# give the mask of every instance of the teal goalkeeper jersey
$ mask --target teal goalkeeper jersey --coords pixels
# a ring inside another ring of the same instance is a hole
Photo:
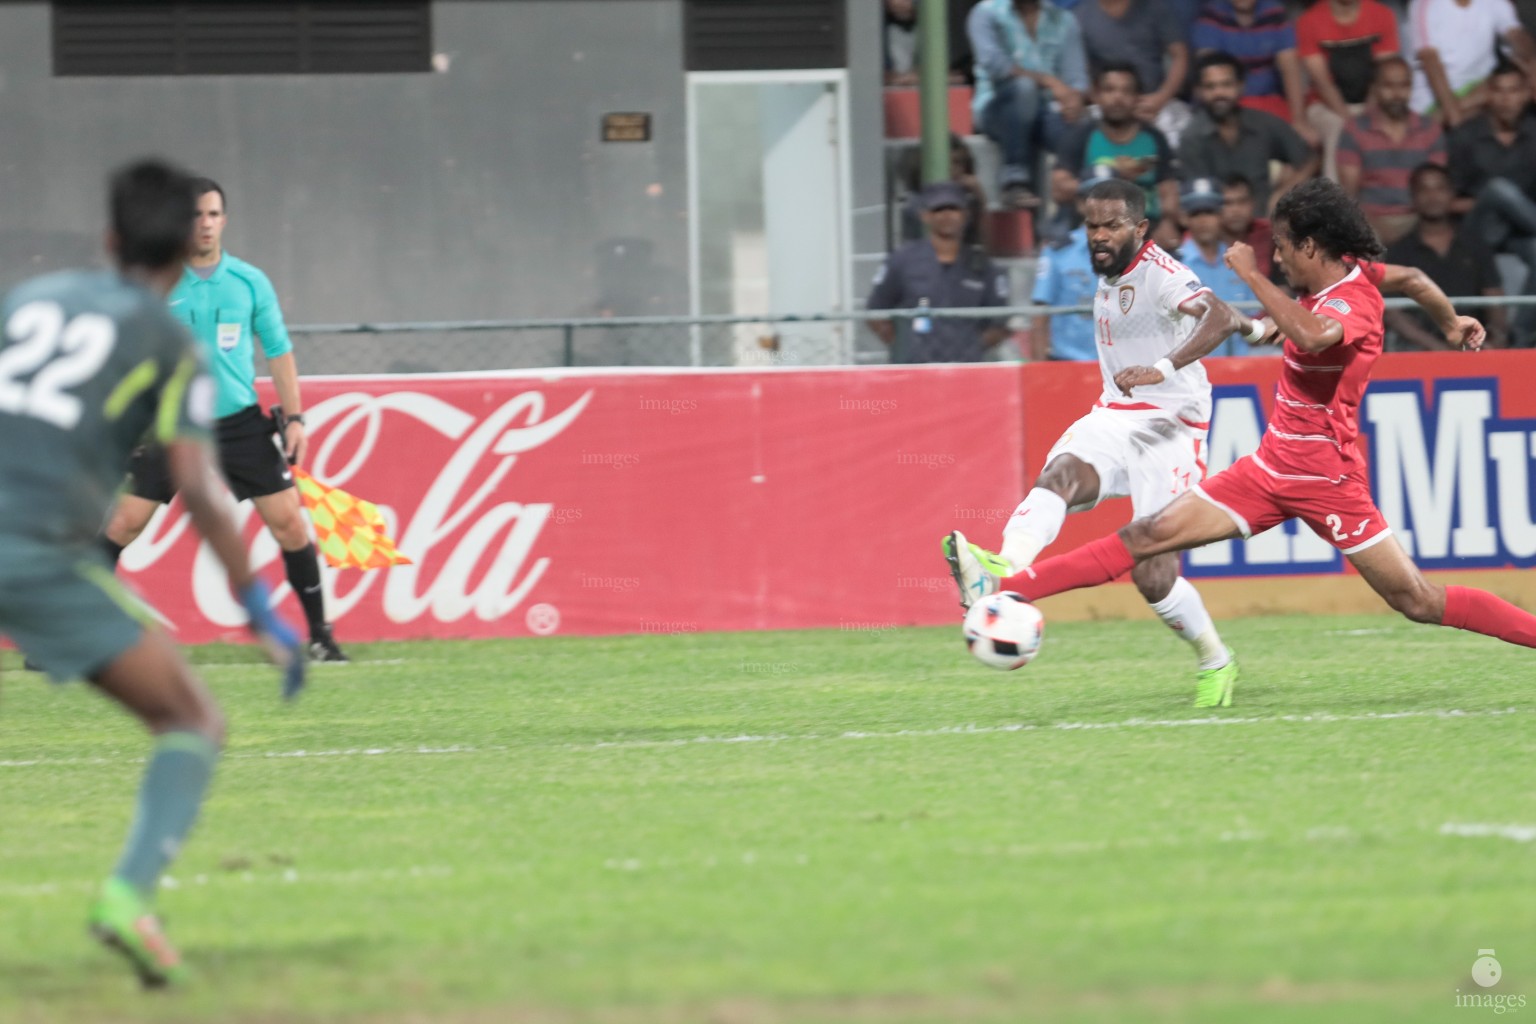
[[[258,338],[268,359],[291,352],[292,346],[275,292],[267,276],[258,268],[225,252],[213,273],[205,281],[188,267],[167,300],[171,313],[189,328],[201,349],[215,379],[217,390],[215,416],[225,417],[257,403],[254,381],[254,340]]]
[[[68,271],[37,278],[20,285],[0,303],[0,580],[42,549],[85,549],[93,545],[121,485],[130,450],[148,434],[160,441],[207,437],[215,387],[204,372],[199,352],[157,294],[111,271]]]

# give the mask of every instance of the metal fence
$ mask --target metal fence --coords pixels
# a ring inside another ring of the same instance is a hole
[[[779,367],[889,363],[890,351],[864,324],[871,319],[895,321],[899,335],[907,334],[918,317],[1002,320],[1015,330],[1027,329],[1033,317],[1064,314],[1089,316],[1091,306],[1050,307],[1025,306],[1004,308],[874,311],[770,317],[730,316],[496,320],[292,325],[289,332],[303,337],[298,359],[303,374],[372,374],[466,371],[558,367]],[[1476,297],[1455,298],[1457,309],[1536,305],[1536,297]],[[1020,348],[1006,341],[994,349],[994,358],[1005,361],[1023,358]],[[1411,300],[1389,299],[1388,308],[1412,308]],[[1237,303],[1238,308],[1256,311],[1258,303]],[[1527,346],[1532,338],[1516,339]]]
[[[550,367],[640,367],[819,366],[885,359],[883,347],[861,323],[863,314],[798,317],[643,317],[553,320],[500,320],[412,323],[296,325],[289,332],[305,336],[298,358],[304,374],[463,371]]]

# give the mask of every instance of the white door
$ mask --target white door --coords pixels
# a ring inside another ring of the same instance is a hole
[[[691,290],[694,314],[793,315],[848,311],[850,290],[843,72],[700,73],[689,76],[689,118],[691,241]],[[707,365],[811,365],[847,362],[852,348],[849,324],[801,323],[756,323],[698,331],[695,353]]]

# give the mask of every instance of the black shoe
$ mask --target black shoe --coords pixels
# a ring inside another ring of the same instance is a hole
[[[23,670],[30,672],[41,673],[45,671],[42,667],[28,658],[24,659]]]
[[[308,647],[309,661],[316,663],[349,663],[350,660],[339,647],[333,637],[331,630],[328,626],[322,631],[313,633]]]

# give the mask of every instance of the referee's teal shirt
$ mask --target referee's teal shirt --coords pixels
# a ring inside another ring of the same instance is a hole
[[[216,383],[216,417],[224,417],[256,404],[253,334],[259,338],[267,359],[291,352],[292,346],[275,292],[267,276],[258,268],[225,252],[211,275],[204,281],[190,267],[184,268],[182,278],[168,297],[170,312],[187,326],[201,347]]]

